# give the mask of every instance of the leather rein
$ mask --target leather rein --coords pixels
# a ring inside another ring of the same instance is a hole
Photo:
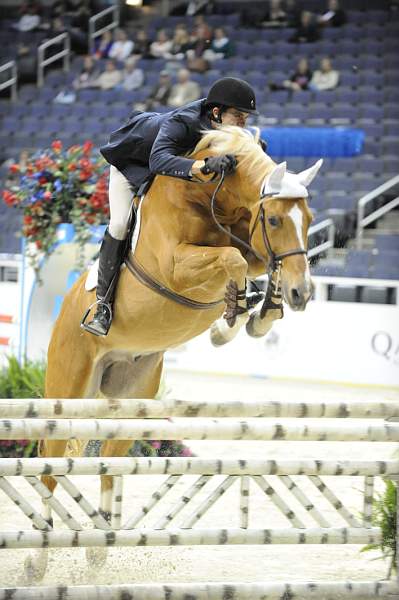
[[[216,197],[225,180],[225,171],[223,171],[212,195],[210,206],[212,218],[219,230],[226,234],[239,245],[255,256],[258,260],[264,264],[268,275],[269,283],[273,282],[268,287],[261,311],[262,319],[268,308],[282,308],[282,304],[273,304],[272,296],[281,300],[282,296],[281,291],[280,276],[283,259],[293,255],[307,254],[307,250],[299,248],[278,254],[274,253],[266,230],[266,216],[263,202],[260,203],[259,210],[250,234],[248,243],[232,233],[219,222],[215,213]],[[134,256],[126,256],[125,261],[126,267],[140,282],[160,295],[181,305],[189,308],[199,310],[212,309],[224,303],[225,298],[207,303],[199,302],[178,294],[148,274]],[[268,258],[264,257],[250,245],[255,230],[259,222],[261,223],[262,236]],[[203,184],[208,182],[197,182]]]

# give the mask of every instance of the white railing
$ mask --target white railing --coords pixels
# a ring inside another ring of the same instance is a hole
[[[335,231],[335,225],[333,219],[327,218],[322,221],[316,224],[311,226],[308,231],[308,237],[325,229],[327,230],[328,237],[326,241],[312,248],[308,252],[308,257],[311,258],[321,253],[334,247]]]
[[[328,301],[328,290],[331,285],[346,286],[372,287],[379,288],[390,288],[396,290],[395,297],[396,299],[395,304],[399,306],[399,281],[390,279],[365,278],[345,276],[340,277],[330,276],[314,276],[313,274],[312,278],[315,288],[313,299],[319,302],[324,302]]]
[[[70,37],[68,33],[63,33],[41,44],[38,49],[38,63],[37,84],[39,87],[43,86],[44,80],[44,68],[63,57],[63,69],[65,72],[69,71],[70,65]],[[45,55],[47,48],[63,43],[63,49],[46,58]]]
[[[11,72],[10,78],[4,82],[0,84],[0,91],[9,87],[11,88],[11,100],[16,102],[17,98],[17,79],[18,81],[17,72],[17,66],[15,61],[10,61],[0,66],[0,73],[4,71],[10,70]]]
[[[377,209],[365,217],[365,208],[369,203],[382,194],[399,184],[399,175],[397,175],[368,193],[359,200],[357,212],[357,222],[356,245],[358,249],[361,249],[363,240],[364,228],[371,223],[375,221],[385,214],[392,210],[399,205],[399,196],[397,196],[392,200],[383,206]]]
[[[105,32],[119,27],[120,17],[119,5],[114,5],[96,14],[89,19],[89,36],[88,41],[89,53],[92,54],[94,49],[94,43],[96,38],[100,36]],[[108,24],[96,30],[97,21],[108,15],[112,15],[112,21]]]

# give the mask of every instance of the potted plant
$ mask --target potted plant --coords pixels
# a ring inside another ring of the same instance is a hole
[[[81,250],[91,236],[90,226],[101,225],[109,216],[108,193],[108,173],[107,164],[99,153],[93,154],[93,143],[90,141],[64,149],[61,141],[55,139],[49,149],[33,154],[28,161],[26,167],[22,168],[16,163],[10,166],[10,184],[2,193],[4,202],[9,206],[21,210],[23,214],[22,234],[27,240],[27,255],[37,275],[42,258],[50,254],[57,239],[57,226],[64,221],[74,225],[76,241]]]

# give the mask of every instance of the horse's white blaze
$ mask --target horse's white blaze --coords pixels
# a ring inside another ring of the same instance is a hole
[[[305,242],[303,232],[303,213],[296,203],[291,209],[288,214],[291,218],[294,224],[296,231],[298,242],[298,247],[305,250]],[[309,265],[305,255],[304,254],[305,266],[305,279],[308,285],[310,285],[310,274]]]
[[[295,204],[289,212],[288,214],[291,218],[294,224],[296,230],[298,241],[299,247],[304,250],[303,227],[303,216],[302,212],[296,204]]]

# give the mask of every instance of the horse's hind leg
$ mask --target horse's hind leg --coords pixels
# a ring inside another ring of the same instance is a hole
[[[139,399],[154,398],[158,391],[162,373],[163,353],[157,353],[145,356],[138,356],[134,358],[116,360],[105,370],[101,386],[102,393],[109,398],[135,398]],[[115,483],[113,476],[101,475],[101,493],[99,513],[112,525],[112,509],[114,501],[119,499],[114,497]],[[131,440],[108,440],[102,443],[100,454],[102,457],[125,456],[133,443]],[[87,548],[86,553],[87,559],[91,565],[98,567],[106,560],[107,548]]]
[[[41,548],[32,552],[26,557],[24,566],[26,579],[30,582],[39,581],[43,578],[47,568],[48,560],[48,548]],[[64,456],[65,451],[67,444],[67,440],[39,440],[38,457],[60,457]],[[41,481],[48,489],[50,493],[53,493],[57,483],[52,476],[41,476]],[[43,499],[43,516],[52,528],[53,524],[50,505]]]

